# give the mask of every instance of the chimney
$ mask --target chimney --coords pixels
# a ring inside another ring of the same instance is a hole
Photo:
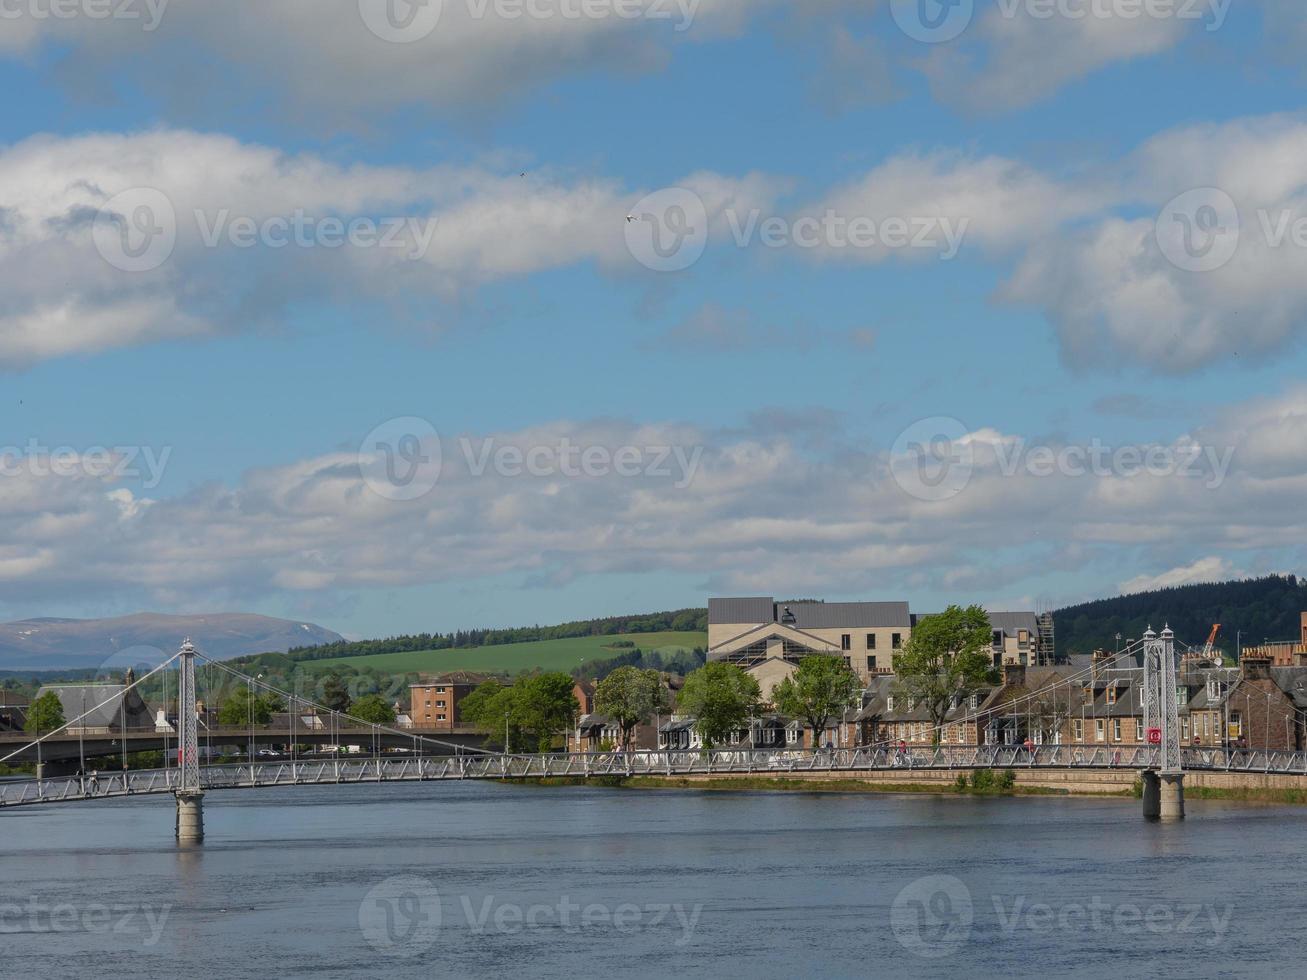
[[[1091,659],[1091,676],[1096,679],[1100,677],[1109,667],[1113,659],[1114,655],[1102,649],[1098,649],[1093,652]]]
[[[1004,685],[1021,686],[1025,684],[1026,676],[1026,668],[1024,664],[1014,663],[1005,663],[1002,668],[1002,678]]]
[[[1245,654],[1241,662],[1242,676],[1245,680],[1266,680],[1270,678],[1270,669],[1272,662],[1271,658],[1267,656],[1252,656]]]
[[[1304,647],[1307,648],[1307,611],[1301,613],[1301,642]]]

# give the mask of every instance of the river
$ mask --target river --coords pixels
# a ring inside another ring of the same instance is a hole
[[[9,977],[281,978],[430,977],[790,976],[1269,976],[1301,973],[1300,927],[1307,909],[1301,856],[1307,843],[1307,809],[1190,801],[1188,821],[1173,826],[1145,823],[1136,800],[659,791],[432,783],[213,792],[205,799],[208,840],[199,848],[181,851],[172,843],[173,801],[165,797],[27,808],[0,813],[4,882],[0,903],[0,976]]]

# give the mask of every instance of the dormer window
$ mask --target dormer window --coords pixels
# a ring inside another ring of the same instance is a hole
[[[895,710],[895,702],[896,700],[894,695],[889,695],[887,699],[887,710],[891,712]]]
[[[1116,703],[1117,697],[1117,689],[1115,683],[1106,688],[1106,703],[1110,705]]]

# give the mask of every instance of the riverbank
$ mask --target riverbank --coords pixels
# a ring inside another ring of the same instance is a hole
[[[518,780],[512,782],[547,786],[588,785],[627,789],[692,789],[710,791],[778,791],[816,793],[864,793],[1111,798],[1138,798],[1143,788],[1138,773],[1131,770],[1015,770],[962,772],[911,770],[863,774],[820,772],[792,772],[781,775],[729,774],[674,776],[642,776],[564,777]],[[1192,772],[1186,774],[1185,791],[1188,800],[1220,800],[1236,802],[1307,805],[1307,777],[1232,773]]]

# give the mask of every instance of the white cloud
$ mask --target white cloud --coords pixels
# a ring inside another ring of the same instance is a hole
[[[1230,560],[1217,556],[1208,556],[1197,560],[1187,565],[1171,569],[1155,575],[1141,575],[1124,582],[1119,586],[1121,594],[1126,595],[1191,584],[1215,582],[1241,577],[1243,573],[1237,571]]]
[[[1157,54],[1175,46],[1190,31],[1202,29],[1197,21],[1177,18],[1140,16],[1138,5],[1119,5],[1133,10],[1133,16],[1120,16],[1111,4],[1074,2],[1061,6],[1074,11],[1104,10],[1105,16],[1062,16],[1056,6],[1013,0],[983,5],[983,12],[971,29],[955,42],[938,46],[922,64],[939,99],[975,111],[994,112],[1027,106],[1051,97],[1058,89],[1114,64]]]
[[[220,136],[171,129],[137,134],[33,138],[0,151],[0,184],[4,194],[0,228],[0,365],[21,366],[52,357],[255,325],[297,303],[416,299],[452,301],[488,282],[593,260],[606,269],[638,268],[624,246],[624,216],[643,191],[626,191],[616,181],[540,174],[506,176],[475,168],[342,165],[311,154],[294,155]],[[748,202],[766,190],[766,180],[697,173],[682,180],[703,197],[716,217],[728,201]],[[125,233],[127,245],[151,260],[137,267],[118,240]],[[149,242],[171,245],[155,254],[145,248]],[[137,227],[176,233],[142,236]]]
[[[890,477],[886,452],[765,424],[754,434],[707,431],[691,425],[605,421],[545,423],[515,432],[444,434],[441,477],[429,494],[408,502],[386,499],[365,480],[354,452],[334,452],[248,472],[233,486],[215,484],[156,499],[104,478],[35,476],[26,470],[0,477],[0,574],[10,571],[5,595],[13,601],[107,597],[134,605],[234,603],[275,595],[334,596],[404,586],[514,575],[545,583],[569,575],[665,572],[706,577],[723,589],[787,588],[849,592],[933,588],[995,593],[1062,566],[1109,575],[1131,568],[1166,568],[1198,579],[1273,561],[1281,568],[1302,560],[1307,523],[1301,504],[1307,485],[1307,390],[1294,390],[1222,412],[1209,426],[1156,445],[1165,451],[1227,438],[1236,450],[1230,471],[1217,483],[1183,474],[1038,472],[1004,463],[1018,446],[1024,454],[1042,443],[1035,438],[981,428],[965,437],[976,459],[972,479],[958,495],[936,503],[912,498]],[[571,475],[553,466],[561,445],[581,447],[643,448],[631,476],[608,471]],[[494,464],[500,450],[522,468],[535,450],[545,469],[521,474]],[[681,450],[655,461],[657,447]],[[476,459],[492,461],[479,473]]]
[[[1002,291],[1007,298],[1042,307],[1056,326],[1068,363],[1089,367],[1137,365],[1163,373],[1187,373],[1213,364],[1265,359],[1301,338],[1307,321],[1307,124],[1295,117],[1275,116],[1175,129],[1149,140],[1118,169],[1116,207],[1145,213],[1144,218],[1104,213],[1089,227],[1068,228],[1047,237],[1028,252]],[[1228,254],[1209,248],[1228,244]]]
[[[130,78],[152,88],[159,77],[169,77],[168,91],[156,94],[189,118],[211,107],[215,91],[225,103],[263,107],[268,101],[288,109],[287,120],[302,112],[321,118],[369,125],[373,114],[408,106],[466,115],[536,92],[542,85],[591,70],[648,71],[663,67],[676,46],[714,39],[736,31],[747,18],[777,5],[776,0],[711,0],[707,2],[643,0],[578,4],[572,0],[539,0],[532,4],[445,0],[416,9],[412,30],[398,34],[406,43],[387,41],[386,0],[168,0],[154,30],[147,30],[148,19],[20,18],[1,21],[0,51],[28,56],[47,44],[69,45],[77,54],[63,64],[62,77],[100,90],[110,71],[116,80]],[[127,6],[145,11],[145,0]]]

